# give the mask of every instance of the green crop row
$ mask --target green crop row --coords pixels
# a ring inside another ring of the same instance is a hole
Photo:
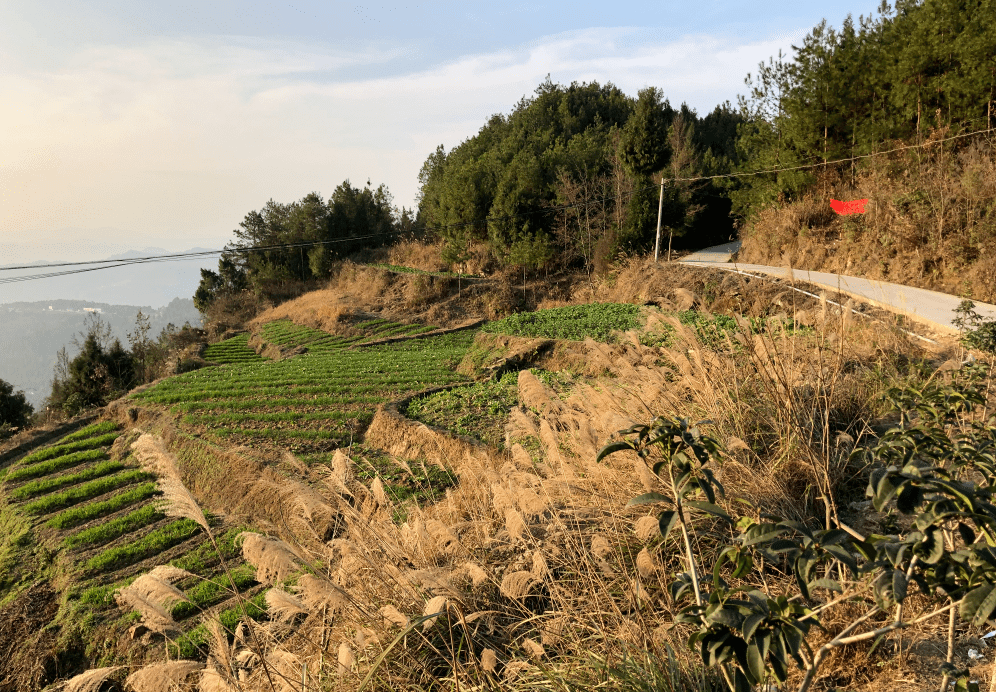
[[[217,560],[220,552],[220,557],[226,560],[232,559],[240,554],[240,549],[235,545],[238,535],[247,528],[244,527],[235,527],[216,537],[217,551],[209,540],[205,540],[199,546],[170,562],[171,565],[197,574],[205,574],[209,564],[213,565]]]
[[[153,505],[148,504],[124,516],[113,520],[78,532],[65,538],[62,544],[69,549],[73,549],[83,546],[94,546],[107,543],[121,536],[156,522],[165,516],[161,510]]]
[[[473,437],[500,448],[504,443],[504,429],[510,410],[518,404],[517,372],[508,372],[498,380],[488,380],[436,393],[411,401],[407,408],[406,415],[415,420],[445,428],[459,434]]]
[[[78,504],[123,486],[146,480],[152,480],[154,476],[138,469],[125,471],[116,475],[104,477],[87,483],[72,487],[60,493],[47,495],[25,504],[21,508],[24,512],[34,515],[41,515]]]
[[[175,642],[169,644],[170,656],[181,659],[188,659],[205,656],[209,635],[206,627],[202,624],[181,635]],[[246,600],[244,604],[245,608],[237,605],[223,611],[219,615],[220,622],[227,632],[234,632],[241,620],[246,616],[257,621],[266,617],[265,591],[250,599]]]
[[[633,304],[593,303],[514,314],[484,326],[481,331],[517,336],[572,340],[580,341],[589,338],[601,341],[611,341],[614,331],[624,331],[636,328],[640,323],[640,307]]]
[[[65,455],[74,452],[108,446],[118,437],[118,433],[110,433],[92,437],[41,449],[21,459],[19,465],[23,466]]]
[[[276,440],[287,439],[312,440],[330,440],[343,439],[343,436],[347,436],[348,431],[344,430],[275,429],[249,429],[225,427],[211,430],[213,433],[221,437],[241,436],[262,439]],[[368,418],[367,423],[372,417],[372,413]]]
[[[60,439],[58,444],[62,444],[97,436],[117,430],[117,424],[113,421],[110,420],[106,421],[101,421],[87,426]]]
[[[95,449],[71,453],[27,466],[19,466],[10,471],[7,476],[7,481],[14,482],[44,476],[88,462],[106,459],[107,455],[105,449]]]
[[[223,364],[235,362],[245,362],[249,361],[260,362],[264,359],[248,347],[249,335],[243,334],[219,343],[210,345],[205,350],[203,356],[205,360]]]
[[[281,412],[277,413],[260,413],[256,414],[232,413],[205,415],[188,415],[182,420],[186,423],[196,424],[241,423],[246,421],[261,422],[302,422],[328,420],[351,420],[364,417],[364,413],[356,411],[349,411],[333,410],[314,413]]]
[[[46,522],[47,526],[57,529],[64,530],[78,526],[93,519],[113,513],[130,505],[147,499],[158,493],[155,483],[149,482],[129,489],[104,501],[77,506],[60,513],[54,516]]]
[[[224,572],[217,572],[212,579],[202,579],[194,586],[184,591],[189,601],[175,603],[171,611],[171,616],[176,620],[184,619],[233,595],[231,583]],[[256,584],[255,569],[252,565],[244,564],[229,571],[236,588],[241,592]]]
[[[197,522],[184,518],[153,531],[134,542],[106,550],[89,559],[83,566],[88,572],[97,573],[119,568],[138,562],[170,548],[186,540],[196,534],[201,528]]]
[[[245,411],[258,409],[263,411],[278,407],[299,407],[342,406],[360,404],[375,405],[387,400],[382,396],[351,397],[347,396],[329,396],[317,397],[311,398],[280,398],[246,399],[232,399],[196,402],[189,402],[173,405],[171,409],[178,412],[188,412],[221,409],[228,411],[235,410]]]
[[[97,464],[80,472],[39,479],[24,484],[10,492],[10,497],[17,500],[23,500],[49,493],[67,486],[76,485],[83,482],[109,475],[126,467],[121,461],[109,460]]]

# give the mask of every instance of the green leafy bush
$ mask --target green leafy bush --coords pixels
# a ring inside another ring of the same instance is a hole
[[[517,372],[509,372],[497,380],[488,380],[435,393],[425,397],[412,400],[407,407],[406,415],[415,420],[449,429],[458,434],[473,437],[498,447],[504,445],[504,428],[510,410],[518,404]]]
[[[798,690],[808,690],[829,653],[840,646],[879,639],[896,630],[954,612],[973,627],[985,626],[996,612],[996,509],[991,499],[996,485],[996,426],[970,417],[973,408],[984,403],[985,370],[979,366],[965,367],[952,382],[890,389],[885,396],[900,413],[899,423],[870,443],[855,450],[851,458],[871,469],[867,491],[875,511],[884,514],[892,504],[912,521],[892,535],[863,536],[842,526],[817,527],[764,514],[735,518],[720,504],[725,491],[713,472],[721,457],[720,444],[686,419],[660,417],[622,432],[630,438],[607,445],[597,458],[623,450],[635,450],[661,480],[664,493],[651,492],[630,500],[630,506],[668,504],[658,515],[661,537],[667,542],[675,530],[686,569],[668,587],[677,609],[674,622],[693,628],[688,645],[699,651],[704,665],[718,666],[732,691],[745,692],[766,683],[785,684],[793,664],[804,674]],[[860,607],[861,614],[817,648],[809,644],[811,630],[823,627],[821,617],[842,599]],[[733,540],[721,541],[714,552],[691,539],[694,524],[718,521],[733,530]],[[928,598],[942,601],[922,615],[904,616],[903,605],[914,586]],[[794,581],[796,595],[777,593],[763,573],[786,569]],[[967,671],[947,663],[941,667],[946,679],[957,679],[956,690],[972,690]],[[949,641],[953,641],[954,616],[949,623]]]

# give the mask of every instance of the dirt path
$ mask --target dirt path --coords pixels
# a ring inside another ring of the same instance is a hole
[[[956,317],[954,312],[963,299],[959,297],[934,291],[838,274],[751,264],[741,264],[730,261],[735,243],[705,249],[684,258],[680,261],[688,266],[712,267],[749,275],[773,276],[793,281],[804,282],[839,292],[905,316],[929,328],[948,334],[955,334],[959,331],[951,321]],[[975,311],[987,319],[996,319],[996,305],[975,302]]]

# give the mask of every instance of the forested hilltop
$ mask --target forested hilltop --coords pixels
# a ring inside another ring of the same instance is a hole
[[[385,186],[356,188],[346,180],[326,202],[316,192],[288,205],[272,202],[246,216],[216,273],[206,272],[196,299],[203,311],[218,297],[250,292],[279,302],[294,283],[328,277],[334,259],[408,235],[442,243],[441,263],[454,271],[465,271],[471,257],[477,270],[565,268],[602,271],[622,252],[648,252],[654,245],[661,179],[665,179],[662,218],[666,244],[671,237],[675,248],[704,247],[742,233],[748,240],[744,255],[769,261],[819,264],[835,251],[796,252],[799,238],[816,229],[834,244],[852,240],[862,246],[844,265],[888,272],[890,261],[877,255],[885,247],[893,262],[913,253],[926,263],[901,279],[928,283],[942,256],[982,259],[996,232],[991,194],[996,183],[992,142],[983,132],[992,127],[996,81],[996,8],[991,0],[927,0],[884,3],[873,16],[845,19],[839,29],[821,21],[790,54],[773,57],[745,77],[746,93],[735,106],[724,102],[703,117],[685,104],[676,107],[658,87],[648,87],[632,98],[612,84],[544,82],[506,114],[494,114],[478,133],[448,150],[441,144],[421,167],[418,210],[396,209]],[[828,199],[862,193],[861,180],[877,179],[867,217],[835,218]],[[959,289],[977,297],[990,295],[981,279]],[[246,249],[288,245],[250,254]]]

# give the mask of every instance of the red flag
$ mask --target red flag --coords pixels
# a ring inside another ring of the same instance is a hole
[[[865,206],[870,199],[865,199],[850,201],[842,201],[831,199],[830,204],[833,210],[839,215],[848,215],[858,213],[862,214],[865,213]]]

